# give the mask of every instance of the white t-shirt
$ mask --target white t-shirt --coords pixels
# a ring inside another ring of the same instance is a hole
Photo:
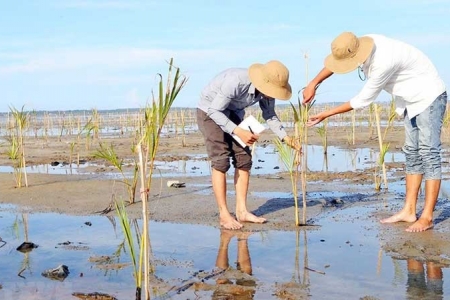
[[[396,112],[401,116],[407,109],[409,118],[412,118],[422,112],[441,94],[445,91],[445,85],[443,81],[439,76],[437,70],[427,56],[416,48],[403,42],[380,35],[370,34],[369,37],[373,38],[375,45],[371,55],[362,66],[363,71],[367,78],[367,81],[359,94],[350,100],[351,107],[355,109],[365,107],[371,104],[383,89],[394,96],[396,107]]]

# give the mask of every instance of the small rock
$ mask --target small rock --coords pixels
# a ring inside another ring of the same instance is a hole
[[[49,269],[44,271],[41,275],[50,279],[52,279],[62,281],[70,274],[68,267],[65,265],[59,265],[59,266],[53,269]]]
[[[20,246],[15,249],[23,253],[25,253],[29,252],[35,248],[39,248],[37,247],[39,246],[31,242],[23,242]]]
[[[76,292],[72,293],[72,296],[79,298],[79,299],[88,300],[100,299],[105,300],[118,300],[115,297],[107,294],[95,292],[93,293],[85,293]]]
[[[183,182],[181,182],[177,180],[169,180],[171,181],[167,181],[167,185],[168,187],[181,188],[186,186],[187,185]]]

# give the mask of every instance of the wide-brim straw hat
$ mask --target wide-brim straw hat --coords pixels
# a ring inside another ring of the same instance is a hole
[[[286,66],[280,62],[275,60],[271,60],[265,64],[261,64],[257,63],[251,65],[249,69],[249,76],[251,81],[255,88],[265,95],[269,97],[281,100],[289,100],[292,95],[292,91],[291,87],[289,83],[289,72]]]
[[[359,38],[350,32],[344,32],[334,39],[331,45],[331,54],[326,57],[324,64],[327,69],[333,72],[342,74],[350,72],[354,70],[365,62],[373,50],[374,42],[371,37],[364,36]]]

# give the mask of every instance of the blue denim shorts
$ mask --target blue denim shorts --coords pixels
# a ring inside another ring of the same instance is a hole
[[[405,143],[402,149],[405,154],[406,166],[406,174],[423,174],[425,180],[441,179],[441,131],[447,104],[447,93],[445,92],[437,97],[433,103],[424,111],[418,115],[410,119],[406,110],[405,114],[404,124],[405,128]]]

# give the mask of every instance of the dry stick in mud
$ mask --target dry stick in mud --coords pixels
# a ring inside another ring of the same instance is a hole
[[[139,162],[138,166],[139,170],[141,187],[140,186],[142,205],[143,231],[141,235],[139,269],[144,265],[144,299],[150,299],[150,286],[149,277],[150,269],[149,228],[149,220],[148,197],[151,185],[154,166],[160,138],[166,120],[171,107],[178,94],[185,85],[187,81],[186,77],[180,75],[180,69],[173,66],[173,59],[171,59],[169,65],[169,69],[167,77],[167,83],[164,92],[163,79],[159,73],[160,78],[158,89],[158,97],[153,96],[153,100],[151,104],[146,107],[144,111],[144,117],[136,149],[138,150]],[[136,300],[141,298],[141,280],[138,280],[136,290]],[[172,79],[172,68],[176,68],[176,73]]]
[[[149,219],[148,199],[154,167],[154,163],[158,149],[160,136],[172,104],[179,92],[185,85],[187,78],[181,76],[178,67],[172,84],[171,79],[173,64],[171,59],[169,68],[168,79],[165,94],[162,79],[160,75],[159,88],[159,96],[156,100],[154,95],[153,100],[151,105],[147,105],[143,112],[144,116],[139,123],[139,130],[136,130],[137,145],[133,148],[137,153],[140,163],[136,163],[135,174],[140,174],[140,194],[142,205],[142,209],[143,227],[140,241],[137,243],[140,245],[139,262],[137,266],[136,252],[134,249],[134,243],[131,237],[131,228],[123,203],[120,205],[116,202],[116,209],[122,224],[122,228],[127,240],[134,267],[134,275],[136,282],[136,299],[141,299],[142,287],[142,271],[144,274],[144,299],[150,299],[150,290],[149,275],[151,271],[150,264]],[[123,163],[118,160],[112,146],[108,148],[102,147],[99,155],[104,158],[111,161],[120,171]],[[137,176],[135,176],[132,182],[137,183]],[[136,183],[132,185],[136,188]]]
[[[307,135],[308,133],[306,124],[308,120],[309,115],[309,111],[314,104],[314,99],[311,103],[304,105],[302,104],[299,95],[298,100],[298,110],[291,102],[291,107],[294,114],[295,138],[302,146],[302,152],[297,151],[295,161],[295,182],[298,183],[299,172],[298,168],[301,166],[300,176],[301,180],[302,190],[302,202],[303,206],[302,219],[302,225],[306,225],[306,217],[307,209],[306,200],[307,178],[306,174],[307,172],[307,148],[308,140]],[[296,220],[296,226],[301,224]],[[299,94],[300,96],[301,91],[300,89]]]
[[[385,189],[388,189],[386,168],[384,159],[385,155],[387,152],[389,145],[384,145],[383,142],[383,136],[381,135],[380,118],[379,114],[380,112],[380,108],[376,103],[374,107],[376,121],[378,138],[379,142],[380,151],[378,163],[381,165],[383,174]],[[381,187],[381,183],[379,184],[378,185],[378,180],[376,178],[376,185],[375,189],[379,191]]]
[[[314,98],[310,103],[304,105],[302,104],[301,95],[303,89],[299,90],[297,99],[298,101],[298,113],[295,107],[291,104],[294,112],[295,126],[295,138],[299,140],[300,144],[305,147],[302,147],[302,152],[297,151],[296,155],[296,159],[299,163],[301,160],[301,171],[302,197],[303,210],[302,213],[302,225],[306,225],[307,206],[306,201],[307,179],[307,169],[308,171],[307,162],[308,129],[307,124],[309,117],[309,112],[315,102]],[[305,72],[306,82],[308,85],[309,79],[308,77],[309,73],[309,56],[306,51],[304,55],[305,61]],[[296,175],[296,179],[298,175],[298,164],[297,162]],[[314,88],[316,89],[320,86],[318,85]]]

